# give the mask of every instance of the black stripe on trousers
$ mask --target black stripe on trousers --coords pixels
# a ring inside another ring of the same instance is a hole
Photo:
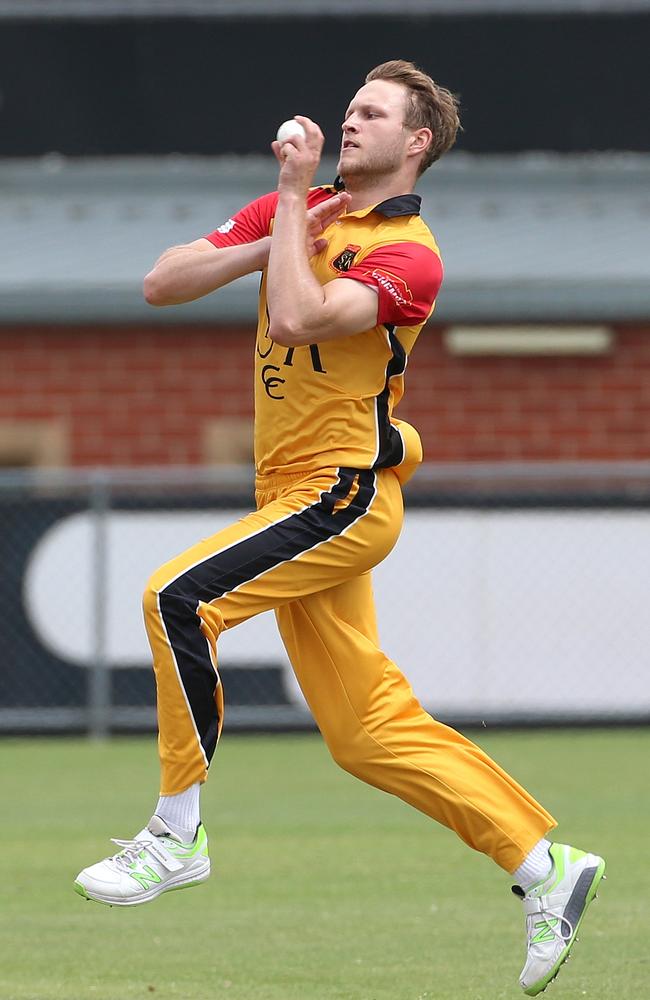
[[[337,483],[314,504],[200,562],[160,591],[159,600],[161,615],[205,754],[209,763],[215,751],[219,726],[215,700],[215,675],[205,638],[200,631],[196,612],[199,601],[208,603],[328,540],[340,534],[366,513],[374,497],[376,477],[374,471],[340,468]],[[358,475],[358,490],[348,505],[334,512],[335,504],[347,498]]]

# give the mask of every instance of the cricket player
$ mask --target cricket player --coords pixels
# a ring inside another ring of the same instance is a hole
[[[209,876],[208,841],[200,820],[199,796],[223,726],[224,698],[217,667],[219,634],[256,614],[273,609],[297,679],[335,762],[362,780],[395,795],[446,826],[512,876],[526,916],[527,958],[519,982],[531,997],[543,990],[567,957],[606,867],[602,858],[546,839],[556,820],[475,744],[425,713],[401,671],[379,648],[370,572],[396,544],[402,521],[402,485],[423,458],[417,431],[393,415],[403,392],[406,362],[432,310],[443,276],[439,250],[420,214],[420,198],[412,192],[419,176],[453,145],[459,125],[456,98],[409,62],[396,60],[375,67],[350,102],[344,117],[337,179],[333,186],[312,187],[324,139],[318,126],[307,117],[295,116],[305,132],[272,147],[279,163],[278,189],[252,202],[204,238],[165,251],[145,279],[145,297],[153,306],[180,304],[211,293],[243,275],[259,270],[262,274],[255,351],[255,411],[256,511],[170,560],[150,577],[143,600],[157,684],[161,789],[151,820],[133,840],[117,840],[118,853],[80,872],[74,886],[81,896],[111,905],[130,906],[150,901],[165,891],[198,884]]]

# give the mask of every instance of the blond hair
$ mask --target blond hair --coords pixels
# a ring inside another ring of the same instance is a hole
[[[457,96],[437,83],[412,63],[404,60],[391,60],[375,67],[366,76],[365,83],[377,80],[389,80],[403,85],[408,91],[404,124],[408,129],[430,128],[433,137],[419,165],[418,176],[454,145],[458,131],[461,127],[458,113],[459,103]]]

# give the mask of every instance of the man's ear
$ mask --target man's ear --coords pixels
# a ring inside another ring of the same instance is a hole
[[[432,142],[433,136],[431,129],[424,127],[413,132],[410,140],[409,155],[416,155],[420,154],[426,150]]]

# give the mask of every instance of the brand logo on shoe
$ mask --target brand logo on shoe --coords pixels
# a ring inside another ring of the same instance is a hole
[[[146,865],[141,872],[131,872],[130,875],[145,890],[156,884],[161,883],[162,879],[150,866]]]
[[[532,938],[531,943],[540,943],[554,940],[558,936],[554,929],[559,922],[559,918],[552,918],[535,924],[535,929],[539,928],[538,933]]]

